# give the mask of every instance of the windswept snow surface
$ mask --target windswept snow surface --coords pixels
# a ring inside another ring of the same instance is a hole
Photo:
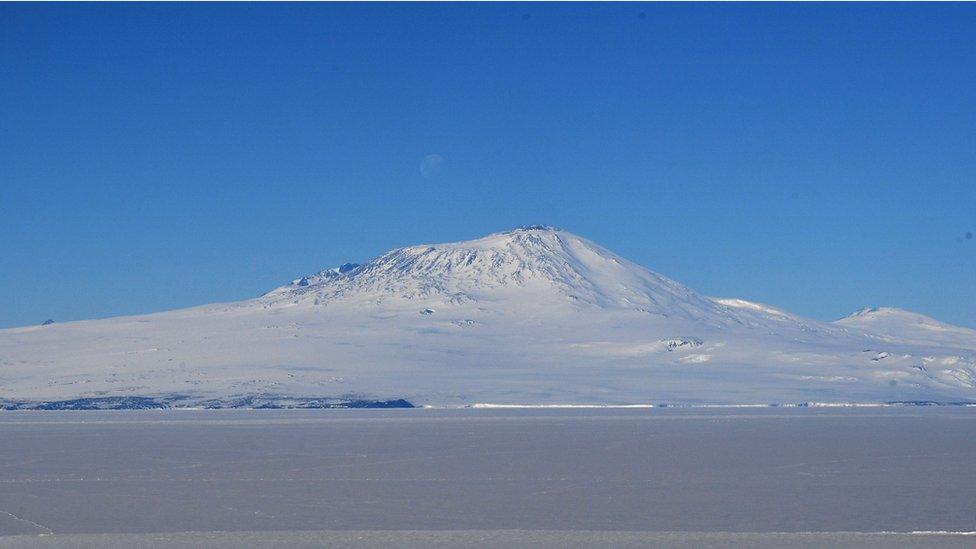
[[[416,405],[455,406],[475,404],[785,404],[796,403],[967,402],[976,399],[976,331],[943,324],[923,316],[891,309],[868,311],[828,324],[744,300],[709,298],[573,234],[548,226],[529,226],[465,242],[400,248],[361,265],[351,263],[301,278],[255,299],[148,315],[0,330],[0,404],[112,397],[153,397],[180,406],[334,399],[389,401],[403,398]]]

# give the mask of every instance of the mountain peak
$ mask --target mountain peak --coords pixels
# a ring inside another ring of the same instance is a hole
[[[541,231],[556,232],[560,232],[563,230],[555,226],[542,224],[531,224],[529,225],[522,225],[518,226],[511,230],[505,232],[511,233],[522,232]]]
[[[874,317],[905,313],[910,314],[915,314],[901,309],[888,307],[865,307],[852,313],[844,318],[861,317]]]
[[[631,262],[588,240],[549,225],[527,225],[472,240],[440,244],[410,246],[392,250],[362,265],[347,270],[331,269],[299,279],[268,294],[278,302],[294,304],[311,300],[316,304],[348,298],[374,303],[396,300],[427,300],[430,305],[455,304],[473,301],[494,302],[511,299],[523,306],[532,303],[541,308],[566,306],[579,307],[623,308],[668,316],[711,318],[727,316],[727,309],[674,281]]]

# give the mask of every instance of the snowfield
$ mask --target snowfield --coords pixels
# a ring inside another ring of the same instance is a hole
[[[695,405],[924,402],[961,403],[976,401],[976,330],[951,326],[915,313],[887,308],[863,310],[831,324],[808,319],[760,303],[707,297],[568,232],[545,226],[529,226],[471,241],[396,249],[364,264],[348,264],[300,278],[255,299],[147,315],[0,330],[0,407],[13,408],[76,400],[78,407],[216,407],[392,405],[406,401],[414,405]]]

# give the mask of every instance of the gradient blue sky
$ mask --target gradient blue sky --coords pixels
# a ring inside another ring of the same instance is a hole
[[[976,328],[976,122],[976,5],[741,5],[539,4],[443,5],[18,5],[0,4],[0,327],[148,312],[255,296],[295,277],[347,261],[362,261],[399,245],[467,239],[529,222],[559,225],[704,293],[761,301],[827,321],[864,306],[898,306]],[[446,159],[439,170],[421,171],[423,158],[436,154]]]

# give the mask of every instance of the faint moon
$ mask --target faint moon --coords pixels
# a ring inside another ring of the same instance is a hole
[[[434,178],[442,172],[446,163],[445,158],[437,154],[430,154],[423,159],[420,165],[420,172],[423,177],[429,179]]]

